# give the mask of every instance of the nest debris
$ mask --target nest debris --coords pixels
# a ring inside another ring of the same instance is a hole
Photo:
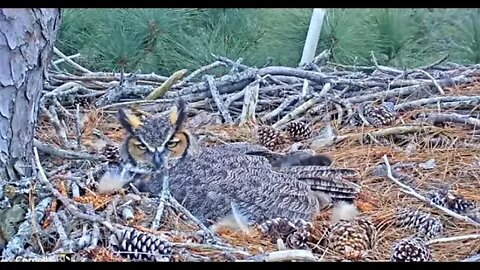
[[[401,191],[399,187],[387,179],[382,157],[388,157],[392,165],[392,175],[422,194],[446,187],[470,202],[477,202],[476,208],[469,204],[468,209],[478,211],[480,180],[480,134],[475,127],[479,123],[480,85],[480,71],[477,66],[442,64],[445,59],[420,69],[402,70],[380,66],[356,67],[329,63],[320,67],[313,63],[301,68],[270,66],[259,68],[248,67],[222,57],[216,57],[219,64],[203,67],[184,79],[175,77],[174,84],[169,78],[153,74],[85,73],[79,71],[69,74],[49,68],[49,79],[45,86],[35,144],[40,153],[41,164],[53,186],[36,184],[29,203],[36,206],[46,195],[53,198],[45,209],[37,208],[37,223],[43,226],[15,225],[18,231],[3,248],[4,259],[13,260],[18,256],[35,258],[65,252],[74,252],[78,261],[126,261],[133,256],[122,257],[115,253],[107,236],[133,228],[129,249],[152,247],[159,236],[166,241],[162,247],[171,247],[169,261],[232,261],[265,259],[266,254],[275,254],[280,246],[256,228],[244,233],[221,228],[216,233],[219,239],[211,239],[184,215],[168,205],[157,230],[149,230],[158,206],[158,200],[126,190],[111,195],[97,194],[91,184],[104,163],[118,159],[117,147],[122,142],[123,132],[115,119],[116,108],[128,107],[140,116],[167,111],[176,98],[183,97],[189,104],[190,127],[204,145],[241,141],[258,142],[256,134],[259,127],[269,127],[274,130],[286,128],[305,149],[320,140],[328,141],[324,146],[313,150],[334,156],[334,165],[357,169],[361,174],[361,194],[354,203],[362,214],[370,218],[378,233],[367,255],[348,259],[386,261],[391,259],[391,252],[413,236],[410,229],[395,225],[396,211],[399,205],[420,210],[443,222],[443,236],[449,237],[479,233],[479,227],[456,219]],[[327,261],[345,260],[345,256],[328,247],[328,238],[330,211],[326,210],[317,216],[308,232],[294,231],[282,239],[314,253],[308,260]],[[476,238],[462,242],[450,241],[421,244],[422,260],[445,261],[460,261],[480,251],[480,241]],[[232,67],[233,71],[218,78],[194,79],[198,74],[212,72],[211,68]],[[282,141],[281,148],[272,143],[276,151],[284,152],[292,150],[292,145]],[[334,135],[325,137],[321,131],[329,124]],[[272,130],[264,141],[269,142],[280,136]],[[372,103],[393,102],[394,106],[372,107]],[[48,245],[41,240],[54,237],[56,243]],[[361,125],[353,124],[352,119],[361,120]],[[148,233],[151,238],[138,240]]]

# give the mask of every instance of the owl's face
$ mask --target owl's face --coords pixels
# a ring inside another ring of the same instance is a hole
[[[125,156],[125,160],[135,164],[138,167],[154,169],[158,169],[166,165],[171,165],[186,155],[189,145],[189,135],[183,128],[185,120],[185,103],[181,101],[173,108],[168,116],[162,116],[156,115],[150,116],[143,122],[133,114],[129,114],[120,108],[118,115],[119,122],[126,130],[127,134],[122,151]]]

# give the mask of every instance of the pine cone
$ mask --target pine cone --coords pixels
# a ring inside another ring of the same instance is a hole
[[[307,236],[307,241],[312,228],[312,224],[300,219],[294,222],[293,222],[286,218],[274,218],[276,219],[271,219],[264,222],[258,225],[259,230],[264,234],[269,236],[274,243],[279,238],[283,240],[287,241],[288,237],[294,233],[299,231],[302,236]],[[292,241],[294,240],[295,236]]]
[[[258,129],[257,133],[260,144],[261,144],[271,150],[276,150],[280,148],[285,143],[285,139],[282,135],[281,132],[271,127],[265,126],[263,126]]]
[[[119,164],[120,162],[120,155],[119,148],[116,146],[112,144],[107,144],[102,150],[102,154],[106,157],[109,164]]]
[[[427,195],[431,202],[435,204],[449,209],[459,214],[465,214],[475,208],[475,203],[472,201],[466,199],[462,196],[452,194],[447,190],[438,190],[440,191],[430,193]]]
[[[299,230],[292,233],[287,237],[286,242],[288,246],[289,247],[293,249],[308,249],[308,247],[307,243],[309,240],[311,236],[310,232],[307,230]]]
[[[366,106],[363,110],[363,114],[365,118],[369,124],[375,127],[379,127],[383,125],[388,125],[394,122],[397,117],[397,113],[395,110],[395,106],[393,102],[385,102],[380,105],[376,105],[370,104]],[[356,125],[362,125],[363,123],[358,111],[356,111],[353,116],[352,121],[351,119],[351,124]]]
[[[311,231],[313,230],[313,226],[311,222],[308,222],[302,219],[298,219],[294,222],[296,230],[304,230]]]
[[[334,250],[343,254],[348,254],[352,252],[363,252],[372,248],[375,243],[375,238],[377,231],[375,226],[370,220],[363,218],[358,218],[351,220],[341,220],[332,226],[331,227],[328,239],[328,245]]]
[[[478,210],[474,211],[471,211],[471,212],[467,214],[467,218],[468,217],[473,220],[480,223],[480,211]]]
[[[304,123],[294,121],[287,124],[285,129],[287,133],[293,140],[298,141],[304,140],[309,138],[312,132],[311,128],[307,125]]]
[[[383,102],[380,106],[370,105],[366,106],[364,110],[364,115],[366,119],[372,126],[377,127],[389,125],[395,121],[397,114],[395,110],[395,106],[393,102]]]
[[[459,214],[463,214],[467,213],[473,209],[475,208],[475,203],[472,201],[465,199],[462,197],[458,197],[448,201],[447,207],[451,210]]]
[[[422,238],[428,239],[432,239],[437,237],[441,235],[443,231],[443,225],[440,219],[432,216],[428,213],[413,209],[406,208],[398,210],[395,223],[396,223],[396,226],[403,227],[416,230],[416,236]]]
[[[356,221],[359,227],[360,227],[365,230],[365,234],[369,237],[370,241],[370,247],[373,247],[375,243],[377,234],[377,230],[376,227],[370,219],[364,218],[357,218]]]
[[[171,256],[172,248],[171,244],[167,241],[161,239],[157,236],[138,231],[132,228],[124,230],[110,236],[110,241],[113,251],[119,252],[121,256],[134,261],[169,261]]]
[[[431,252],[429,248],[426,244],[421,238],[414,237],[410,238],[398,240],[393,243],[392,252],[391,251],[390,261],[395,262],[426,262],[431,261],[432,257]]]
[[[310,242],[312,242],[316,244],[320,247],[324,247],[328,246],[328,240],[331,229],[330,223],[324,220],[322,221],[316,221],[315,224],[312,229]],[[319,248],[315,246],[313,248],[315,252],[320,252],[323,250],[317,249]]]
[[[215,241],[204,231],[203,230],[199,230],[194,233],[187,238],[189,242],[201,244],[214,244]]]
[[[260,230],[263,234],[267,235],[272,238],[273,241],[276,241],[277,238],[286,239],[287,236],[292,233],[296,230],[295,225],[295,224],[288,219],[286,218],[274,218],[276,219],[271,219],[266,221],[262,223],[258,226]]]
[[[73,103],[74,107],[78,106],[77,105],[77,104],[81,107],[89,107],[92,102],[92,98],[88,97],[78,97]]]
[[[350,121],[350,124],[354,126],[361,126],[363,123],[362,119],[361,119],[358,111],[354,111],[353,116]]]
[[[444,207],[446,206],[447,202],[447,195],[446,197],[443,191],[437,191],[439,192],[434,192],[427,194],[427,196],[429,199],[431,203]]]

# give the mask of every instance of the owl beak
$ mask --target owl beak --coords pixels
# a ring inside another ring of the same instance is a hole
[[[164,164],[163,152],[157,151],[154,153],[153,162],[156,168],[157,169],[161,168]]]

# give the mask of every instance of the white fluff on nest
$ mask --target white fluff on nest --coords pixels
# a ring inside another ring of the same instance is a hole
[[[110,194],[118,191],[122,189],[124,185],[131,181],[127,174],[125,174],[113,171],[107,171],[100,179],[98,182],[98,186],[97,189],[98,193],[103,194]]]
[[[331,222],[336,223],[341,220],[350,220],[355,218],[359,213],[359,212],[357,208],[354,204],[352,204],[345,202],[339,202],[332,210]]]
[[[250,231],[251,227],[249,226],[247,217],[241,213],[235,205],[234,203],[231,203],[231,210],[232,210],[231,214],[227,215],[226,217],[222,218],[214,224],[210,228],[212,232],[216,232],[221,227],[236,231],[241,231],[245,233],[247,233]]]

